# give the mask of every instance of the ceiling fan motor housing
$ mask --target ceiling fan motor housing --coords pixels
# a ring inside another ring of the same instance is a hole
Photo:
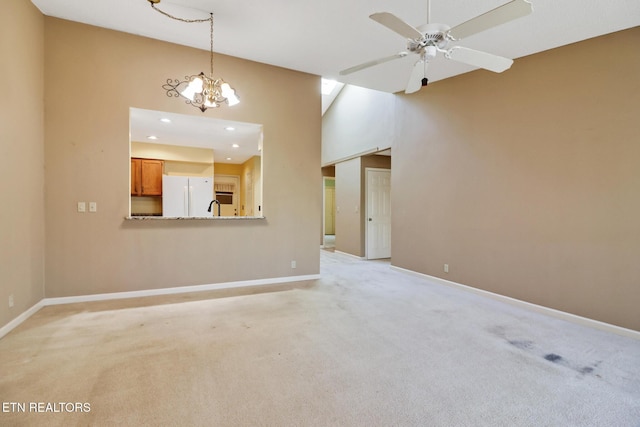
[[[434,47],[440,49],[444,49],[447,45],[449,40],[447,39],[446,35],[450,27],[443,24],[426,24],[416,28],[424,35],[421,38],[408,40],[407,50],[411,52],[420,54],[425,47]],[[429,57],[435,57],[436,48],[432,52],[426,52]]]

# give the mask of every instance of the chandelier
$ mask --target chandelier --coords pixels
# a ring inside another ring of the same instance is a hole
[[[169,14],[155,7],[162,0],[148,0],[152,8],[162,14],[175,20],[190,23],[195,23],[210,22],[210,74],[207,76],[203,71],[196,75],[186,76],[184,80],[170,79],[162,86],[165,90],[168,97],[182,97],[186,99],[186,103],[199,109],[203,112],[210,108],[215,108],[225,104],[232,106],[239,103],[239,99],[236,94],[234,89],[222,79],[213,77],[213,40],[214,18],[213,12],[207,19],[182,19]]]

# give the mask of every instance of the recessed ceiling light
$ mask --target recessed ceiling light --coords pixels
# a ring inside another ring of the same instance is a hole
[[[166,123],[171,123],[171,120],[167,118],[161,118],[160,121]]]
[[[231,145],[233,146],[231,147],[235,148],[239,148],[239,145],[235,143]]]
[[[231,157],[227,157],[226,160],[229,161],[233,159]]]
[[[151,135],[146,138],[152,140],[157,140],[158,138],[157,136]]]
[[[230,126],[226,127],[225,126],[225,130],[230,131],[234,131],[235,129],[234,127]]]

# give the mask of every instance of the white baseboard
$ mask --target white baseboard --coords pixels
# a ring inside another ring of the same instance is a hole
[[[319,273],[314,275],[292,276],[264,279],[260,279],[241,281],[178,287],[145,290],[98,294],[66,297],[46,298],[42,301],[44,306],[84,302],[100,301],[153,296],[157,296],[206,291],[238,288],[245,287],[256,287],[277,284],[320,279]]]
[[[34,314],[44,306],[43,299],[30,308],[22,313],[5,325],[0,328],[0,338],[3,337],[22,323]]]
[[[458,283],[444,279],[395,266],[391,266],[392,269],[419,277],[447,286],[463,290],[477,294],[545,315],[585,326],[623,336],[638,340],[640,340],[640,332],[588,318],[520,300]]]
[[[320,273],[311,275],[289,276],[285,277],[262,279],[189,286],[154,289],[138,291],[119,292],[76,296],[67,297],[45,298],[40,301],[32,307],[18,316],[7,324],[0,328],[0,339],[14,329],[34,314],[43,307],[47,306],[65,304],[111,300],[142,297],[167,295],[228,289],[251,287],[258,287],[278,284],[321,279]]]

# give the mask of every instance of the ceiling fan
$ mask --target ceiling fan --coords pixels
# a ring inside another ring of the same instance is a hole
[[[427,85],[426,71],[428,62],[436,56],[438,52],[443,53],[445,58],[460,62],[499,73],[511,68],[513,60],[488,53],[459,46],[449,47],[449,44],[483,31],[529,14],[534,10],[528,0],[514,0],[467,21],[452,28],[443,24],[429,23],[430,0],[427,0],[427,24],[415,28],[389,12],[373,13],[370,18],[398,34],[408,39],[406,50],[393,55],[367,62],[341,71],[339,75],[347,75],[370,67],[414,54],[419,55],[419,60],[415,63],[406,88],[405,93],[412,93]]]

